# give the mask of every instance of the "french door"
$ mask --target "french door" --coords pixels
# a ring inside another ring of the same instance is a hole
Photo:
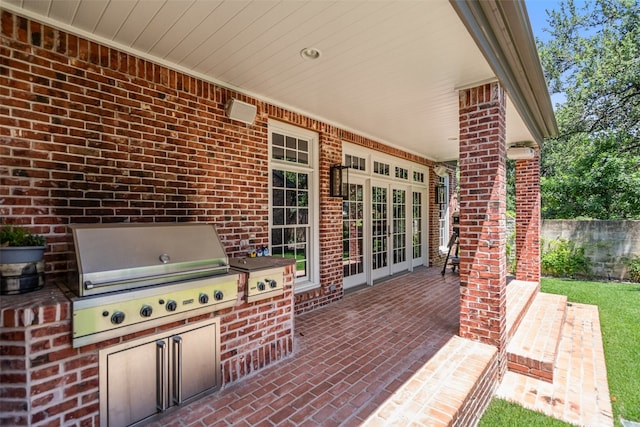
[[[408,208],[413,200],[407,198],[411,195],[406,187],[389,184],[372,183],[371,188],[370,218],[371,228],[371,279],[374,280],[409,269],[413,249],[408,228]]]
[[[422,265],[427,265],[427,231],[426,227],[427,209],[427,197],[426,190],[414,189],[410,190],[408,186],[378,182],[357,177],[350,179],[348,195],[343,201],[343,285],[345,289],[367,283],[371,284],[375,280]]]
[[[351,287],[363,284],[367,282],[366,259],[365,255],[366,251],[365,228],[365,188],[366,188],[364,180],[353,179],[348,184],[348,194],[347,198],[343,200],[343,286],[346,290]]]

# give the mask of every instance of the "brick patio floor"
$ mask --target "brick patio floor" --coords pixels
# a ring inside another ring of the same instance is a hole
[[[450,338],[459,332],[459,276],[448,273],[443,279],[437,268],[421,268],[410,274],[406,274],[346,295],[343,300],[312,312],[296,316],[294,355],[281,362],[226,386],[221,390],[166,415],[152,425],[159,426],[317,426],[358,426],[435,354]]]
[[[169,412],[151,424],[155,427],[180,426],[360,426],[392,397],[448,342],[459,332],[459,275],[448,272],[443,279],[438,268],[420,268],[411,273],[398,276],[375,285],[347,294],[343,300],[312,312],[296,316],[294,354],[287,359],[248,376],[192,403]],[[583,421],[588,425],[611,425],[594,423],[610,418],[597,416],[598,407],[589,407],[591,401],[578,393],[557,397],[551,393],[553,410],[546,413],[578,423]],[[523,394],[523,390],[534,393],[530,382],[525,385],[519,384],[520,378],[508,373],[500,389],[504,398],[517,401]],[[603,383],[602,375],[596,372],[582,379],[571,374],[571,389],[581,390],[581,381],[597,384],[608,391],[605,370]],[[582,356],[580,347],[567,348],[562,347],[569,354],[562,357],[574,360]],[[509,291],[518,291],[518,285],[508,290],[508,301],[518,300]],[[592,335],[598,334],[595,347],[600,339],[599,322]]]

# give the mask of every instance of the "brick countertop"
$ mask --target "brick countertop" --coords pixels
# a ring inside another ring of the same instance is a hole
[[[59,288],[54,284],[47,284],[41,289],[23,294],[11,295],[2,295],[0,298],[0,327],[20,327],[50,323],[70,319],[71,307],[71,302]]]

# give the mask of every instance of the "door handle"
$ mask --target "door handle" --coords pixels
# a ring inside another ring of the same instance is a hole
[[[173,347],[173,401],[177,404],[181,404],[182,402],[182,338],[179,336],[172,337]]]
[[[157,370],[156,377],[157,384],[156,389],[156,400],[157,408],[160,412],[164,412],[167,408],[167,384],[165,372],[166,364],[166,340],[158,340],[156,343],[156,366]]]

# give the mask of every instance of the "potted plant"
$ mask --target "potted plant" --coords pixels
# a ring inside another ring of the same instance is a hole
[[[44,285],[44,254],[46,247],[46,241],[44,237],[36,234],[32,234],[29,230],[18,226],[5,225],[0,230],[0,294],[17,294],[39,289]]]

